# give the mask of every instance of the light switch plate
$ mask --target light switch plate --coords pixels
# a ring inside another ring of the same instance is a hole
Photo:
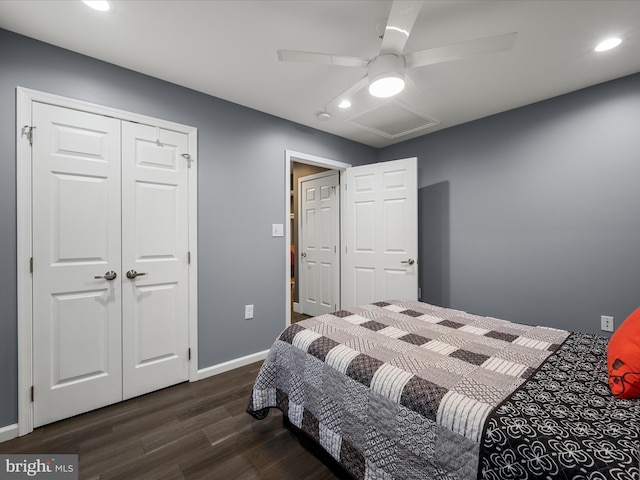
[[[284,233],[284,231],[283,224],[272,224],[272,237],[283,237]]]

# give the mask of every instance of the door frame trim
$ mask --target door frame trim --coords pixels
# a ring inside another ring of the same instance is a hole
[[[285,266],[285,327],[291,325],[291,260],[290,255],[291,233],[290,223],[291,207],[291,162],[294,161],[300,163],[323,167],[334,170],[339,170],[340,179],[346,169],[352,166],[352,164],[286,149],[285,152],[285,215],[284,230],[285,242],[284,246]],[[341,200],[340,205],[340,242],[341,246],[343,242],[343,223],[344,219],[343,210],[343,203]],[[340,266],[340,278],[343,279],[343,272],[342,261]],[[338,308],[340,308],[341,299],[339,302]]]
[[[198,259],[197,246],[197,128],[190,126],[70,98],[17,86],[16,91],[16,166],[17,262],[17,299],[18,315],[17,319],[18,347],[18,435],[22,436],[33,431],[33,405],[31,401],[31,388],[33,384],[33,362],[32,358],[33,320],[32,302],[33,298],[32,277],[30,270],[33,237],[32,226],[32,184],[31,146],[23,127],[31,125],[32,103],[37,102],[86,112],[144,124],[188,134],[189,153],[192,161],[188,173],[189,190],[188,209],[189,235],[189,250],[191,254],[191,262],[189,266],[189,306],[188,311],[189,347],[191,351],[191,358],[189,366],[189,381],[198,381],[198,318],[197,301],[198,297],[197,274]]]

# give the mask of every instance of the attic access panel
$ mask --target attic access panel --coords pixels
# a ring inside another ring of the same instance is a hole
[[[393,101],[384,103],[351,117],[349,121],[361,128],[389,139],[394,139],[438,125],[440,122],[436,119],[425,114],[420,113],[412,109],[399,101]]]

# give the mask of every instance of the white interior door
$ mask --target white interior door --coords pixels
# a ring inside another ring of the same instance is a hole
[[[397,299],[418,300],[417,236],[417,158],[404,159],[349,168],[345,172],[346,185],[345,216],[346,234],[345,275],[343,304],[355,306],[383,300]]]
[[[122,122],[123,162],[122,212],[123,352],[123,395],[125,399],[184,381],[188,379],[188,273],[188,160],[180,155],[188,151],[188,135],[164,129],[128,122]]]
[[[339,290],[339,263],[338,259],[339,231],[339,206],[338,171],[329,171],[300,178],[298,182],[300,220],[299,221],[299,250],[298,254],[299,268],[300,301],[302,313],[314,316],[332,312],[337,310]]]
[[[115,119],[34,102],[31,119],[37,133],[32,152],[33,192],[33,335],[34,425],[38,426],[122,400],[120,228],[120,122]],[[111,270],[118,274],[114,279],[107,275]]]

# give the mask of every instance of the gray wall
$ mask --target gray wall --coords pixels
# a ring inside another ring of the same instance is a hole
[[[285,325],[285,239],[271,237],[271,223],[289,223],[285,217],[285,148],[353,164],[369,162],[377,158],[377,150],[190,90],[8,32],[0,29],[0,226],[0,306],[0,427],[17,422],[16,196],[15,147],[15,87],[21,86],[198,127],[199,143],[199,235],[199,368],[209,366],[267,349]],[[248,321],[244,319],[244,304],[255,304],[255,319]]]
[[[15,86],[22,86],[195,126],[199,131],[199,367],[206,367],[268,348],[285,323],[284,239],[271,238],[271,223],[284,223],[284,149],[289,149],[356,164],[413,156],[419,157],[420,247],[420,281],[424,301],[517,321],[598,333],[600,314],[615,315],[617,324],[640,304],[637,275],[640,270],[640,188],[640,75],[636,75],[388,147],[379,151],[133,72],[0,30],[0,272],[0,306],[0,427],[17,422],[15,126]],[[255,304],[255,320],[243,321],[243,305]]]
[[[617,326],[640,304],[640,95],[640,75],[635,75],[411,140],[380,150],[380,161],[411,156],[419,157],[420,247],[420,282],[424,301],[514,321],[596,333],[600,333],[600,314],[613,315]]]

